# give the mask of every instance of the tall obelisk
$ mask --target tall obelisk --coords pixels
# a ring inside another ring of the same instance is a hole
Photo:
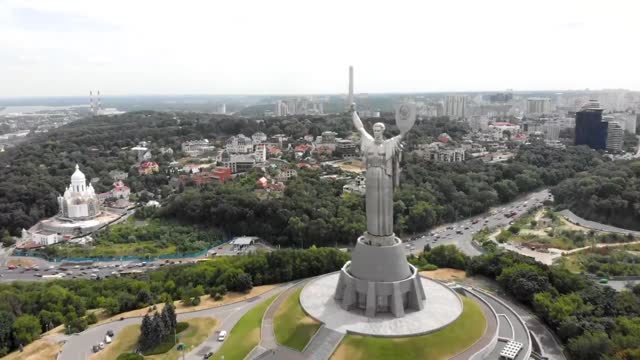
[[[353,104],[354,100],[354,93],[353,66],[349,66],[349,91],[348,98],[347,109],[350,109],[351,104]]]

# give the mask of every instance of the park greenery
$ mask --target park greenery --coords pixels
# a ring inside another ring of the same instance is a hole
[[[175,254],[193,254],[210,248],[222,242],[222,234],[215,229],[198,228],[155,219],[140,224],[130,217],[127,222],[108,226],[103,230],[94,234],[94,241],[88,245],[58,244],[40,249],[36,252],[47,258],[89,258],[135,256],[148,258],[162,255]]]
[[[514,298],[528,306],[550,326],[564,343],[571,358],[575,360],[590,360],[609,359],[629,360],[638,358],[640,345],[640,286],[636,286],[630,291],[617,292],[608,286],[601,286],[559,266],[550,267],[536,262],[532,259],[512,252],[497,250],[470,259],[467,268],[468,275],[483,275],[496,280]]]
[[[640,276],[640,246],[636,245],[626,245],[622,247],[611,248],[607,247],[597,248],[593,248],[574,254],[564,257],[561,261],[562,265],[576,272],[582,272],[592,274],[599,277],[622,276]]]
[[[586,219],[616,226],[626,229],[640,230],[640,161],[636,160],[622,161],[609,162],[577,174],[564,180],[552,189],[555,200],[559,208],[568,208],[578,215]]]
[[[230,257],[222,257],[196,264],[178,265],[144,274],[140,279],[128,277],[102,279],[98,281],[84,280],[58,280],[46,282],[17,282],[0,284],[0,352],[6,353],[37,339],[41,333],[60,325],[72,333],[83,331],[92,320],[86,309],[104,309],[108,314],[113,315],[163,302],[169,302],[180,299],[187,304],[194,305],[194,299],[202,295],[221,296],[227,291],[247,291],[254,285],[272,284],[315,276],[338,270],[350,258],[348,254],[332,248],[312,248],[305,250],[287,250]]]

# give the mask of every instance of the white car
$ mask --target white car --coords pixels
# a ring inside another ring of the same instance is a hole
[[[225,340],[227,335],[227,331],[223,330],[221,331],[220,332],[218,337],[218,341],[222,341],[221,342]]]
[[[104,342],[100,342],[99,347],[100,349],[104,349],[105,348],[105,344]]]
[[[110,344],[112,341],[111,337],[107,335],[106,334],[104,342],[107,344]]]

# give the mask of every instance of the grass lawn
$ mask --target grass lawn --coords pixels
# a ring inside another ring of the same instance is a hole
[[[116,359],[118,355],[126,352],[130,352],[135,349],[140,335],[140,325],[130,325],[116,333],[112,343],[106,346],[105,349],[91,356],[89,360],[111,360]],[[198,345],[210,336],[217,323],[216,319],[210,318],[195,318],[185,321],[189,326],[182,332],[178,334],[179,342],[185,343],[190,349]],[[174,345],[167,353],[150,356],[145,356],[145,359],[160,360],[178,359],[180,354],[176,350]]]
[[[302,287],[289,296],[279,307],[274,318],[274,330],[278,343],[300,351],[302,351],[321,325],[321,324],[305,314],[300,304],[299,299]]]
[[[58,351],[60,351],[62,347],[62,343],[56,343],[48,339],[38,339],[24,347],[24,352],[15,351],[1,358],[4,360],[52,360],[56,359]]]
[[[189,324],[188,328],[178,335],[178,341],[187,345],[187,349],[186,353],[206,340],[212,333],[217,323],[215,319],[207,317],[195,318],[185,321]],[[167,353],[150,356],[145,356],[145,359],[156,360],[174,360],[180,357],[181,353],[177,351],[176,346],[174,346]]]
[[[262,302],[249,311],[241,318],[228,335],[228,338],[212,359],[219,360],[223,355],[226,360],[242,360],[253,348],[259,344],[261,336],[261,324],[262,318],[267,308],[275,299],[277,295],[274,296]]]
[[[425,359],[434,360],[447,359],[463,351],[480,339],[486,329],[486,321],[480,306],[473,301],[463,297],[464,309],[460,317],[447,327],[439,331],[422,336],[392,339],[351,335],[346,335],[331,359],[334,360],[384,360]]]

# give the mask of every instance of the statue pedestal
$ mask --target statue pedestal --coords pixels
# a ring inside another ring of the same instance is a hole
[[[371,242],[366,235],[359,238],[352,254],[352,260],[346,263],[341,270],[334,298],[346,310],[359,308],[365,311],[366,316],[373,317],[378,313],[386,313],[390,312],[397,317],[402,317],[408,309],[418,311],[423,309],[426,296],[416,268],[407,262],[405,253],[400,239],[393,237],[393,245],[381,245],[375,242]]]

